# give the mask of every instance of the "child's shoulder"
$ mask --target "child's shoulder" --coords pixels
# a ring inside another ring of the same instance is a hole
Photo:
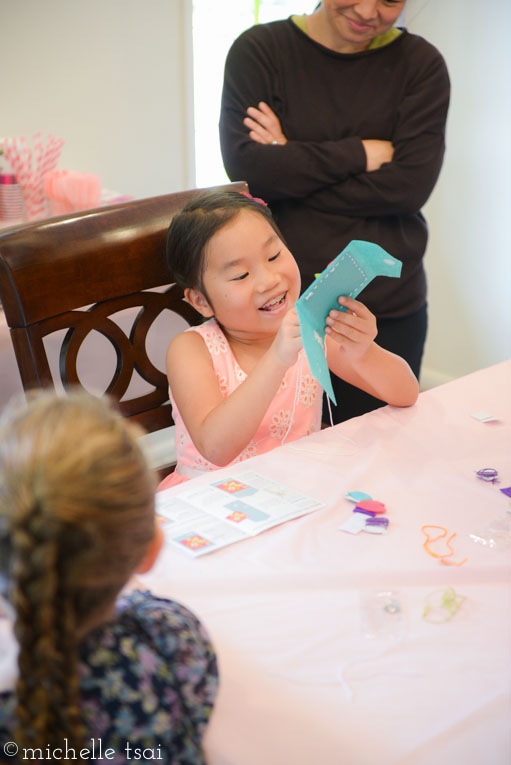
[[[198,327],[188,327],[188,328],[174,336],[169,343],[167,350],[167,355],[172,354],[182,353],[183,351],[195,347],[193,346],[200,347],[201,342],[203,345],[200,335],[202,334],[198,331]]]
[[[167,359],[171,358],[173,361],[184,357],[184,353],[188,354],[191,352],[203,353],[210,349],[212,342],[226,342],[223,332],[214,318],[212,318],[199,325],[192,326],[175,336],[170,342],[167,351]]]
[[[164,598],[157,597],[148,591],[136,590],[117,600],[116,615],[126,630],[133,633],[150,637],[150,642],[154,645],[161,656],[175,656],[176,650],[186,653],[197,660],[201,657],[213,656],[213,651],[208,634],[198,618],[187,608],[178,602]]]
[[[134,590],[125,595],[120,596],[116,603],[115,618],[101,625],[85,639],[85,653],[94,652],[102,645],[101,656],[105,656],[105,646],[110,646],[113,654],[117,652],[123,653],[128,641],[130,646],[129,654],[133,656],[149,647],[162,659],[171,659],[187,645],[191,655],[201,656],[213,653],[207,633],[198,619],[188,608],[175,601],[158,597],[148,591]]]
[[[183,628],[190,629],[192,625],[199,626],[199,621],[191,611],[181,604],[169,599],[158,597],[147,590],[134,590],[127,594],[120,596],[116,604],[116,615],[120,621],[126,622],[132,620],[147,627],[154,627],[154,631],[158,632],[162,629],[179,629]]]

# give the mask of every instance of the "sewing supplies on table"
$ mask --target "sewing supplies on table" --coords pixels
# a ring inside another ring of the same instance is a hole
[[[451,541],[456,537],[456,533],[452,533],[445,541],[445,544],[450,552],[444,553],[438,553],[431,549],[430,545],[434,544],[440,540],[447,537],[448,531],[445,527],[431,524],[426,524],[421,527],[421,530],[426,537],[426,539],[423,544],[424,550],[431,556],[439,560],[440,563],[447,565],[461,566],[469,559],[465,558],[460,561],[455,561],[449,560],[455,553],[453,546],[451,545]],[[440,531],[440,533],[433,537],[426,529],[434,529]]]
[[[338,529],[351,534],[357,534],[361,531],[374,534],[386,534],[389,524],[389,519],[382,516],[387,512],[384,503],[373,499],[369,494],[359,491],[350,491],[345,495],[347,499],[355,503],[352,514]]]
[[[467,596],[457,594],[451,586],[446,589],[434,591],[426,596],[425,605],[422,616],[422,619],[433,624],[440,624],[450,620],[458,611],[462,604],[465,600]]]
[[[498,475],[498,471],[493,468],[482,468],[484,469],[477,470],[476,474],[480,479],[485,481],[494,483],[499,481]]]
[[[501,422],[498,418],[493,415],[486,412],[481,411],[477,412],[471,414],[471,418],[472,417],[480,422],[484,423],[495,422]]]

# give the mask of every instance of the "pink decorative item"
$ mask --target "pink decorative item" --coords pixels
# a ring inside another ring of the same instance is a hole
[[[33,220],[45,217],[47,213],[44,189],[44,177],[55,168],[58,162],[64,143],[63,139],[49,135],[45,146],[40,133],[36,133],[33,137],[34,149],[32,150],[28,145],[25,137],[4,139],[4,152],[18,183],[22,190],[25,203],[26,215],[29,220]]]
[[[50,203],[50,215],[60,215],[79,210],[89,209],[100,205],[101,199],[101,180],[99,176],[88,173],[64,170],[54,170],[45,176],[45,193]]]

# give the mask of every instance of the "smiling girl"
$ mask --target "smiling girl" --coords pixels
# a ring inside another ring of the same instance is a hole
[[[235,192],[210,192],[194,199],[172,220],[167,239],[167,257],[176,282],[184,289],[185,298],[207,321],[174,337],[168,348],[166,363],[176,430],[177,470],[159,486],[163,489],[204,472],[262,453],[321,428],[322,388],[312,376],[302,346],[300,327],[294,305],[301,291],[299,270],[266,206]],[[339,301],[349,312],[331,311],[326,320],[326,349],[329,368],[335,374],[393,406],[413,405],[418,395],[418,384],[406,361],[376,345],[376,319],[361,302],[339,296]]]

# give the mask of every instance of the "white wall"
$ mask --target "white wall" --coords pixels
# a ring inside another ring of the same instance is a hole
[[[511,159],[510,149],[511,121],[511,47],[509,43],[509,31],[511,27],[511,3],[507,0],[491,0],[487,4],[469,0],[407,0],[406,27],[434,43],[445,56],[451,77],[452,96],[447,135],[447,149],[440,179],[424,211],[430,227],[430,237],[426,260],[429,282],[430,328],[424,363],[424,383],[441,381],[446,377],[456,377],[509,358],[511,354],[511,244],[509,235]],[[492,393],[488,390],[488,401],[490,406]]]
[[[186,116],[191,107],[186,62],[191,52],[186,48],[191,37],[189,0],[0,0],[2,72],[0,80],[0,137],[25,135],[29,140],[35,132],[52,133],[66,140],[59,167],[100,174],[104,187],[140,198],[193,186],[194,167],[190,160],[192,148],[189,144]]]

